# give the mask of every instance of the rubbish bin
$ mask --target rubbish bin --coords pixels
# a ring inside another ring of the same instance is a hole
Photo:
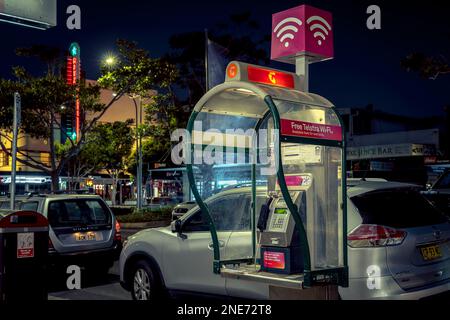
[[[48,222],[46,218],[37,212],[27,211],[0,211],[0,302],[48,300],[46,277],[46,266],[48,250]]]

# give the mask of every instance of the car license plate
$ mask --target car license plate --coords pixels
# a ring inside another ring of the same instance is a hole
[[[81,241],[79,242],[86,241],[96,241],[97,239],[96,234],[94,233],[85,233],[81,234],[76,234],[76,241]]]
[[[425,261],[429,261],[438,259],[442,257],[442,254],[441,249],[439,245],[432,245],[434,246],[429,246],[420,248],[422,256]]]

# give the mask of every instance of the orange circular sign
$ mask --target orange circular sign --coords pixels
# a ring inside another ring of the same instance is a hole
[[[233,63],[229,65],[227,72],[228,77],[231,78],[235,78],[237,76],[238,68],[236,64]]]

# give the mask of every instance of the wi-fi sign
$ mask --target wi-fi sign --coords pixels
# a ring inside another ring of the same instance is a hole
[[[287,49],[290,45],[290,41],[295,39],[295,36],[298,32],[303,23],[300,19],[293,17],[288,17],[279,22],[276,26],[273,31],[276,35],[276,36],[279,40],[284,46]]]
[[[272,47],[271,58],[275,60],[295,64],[297,57],[306,55],[310,57],[310,61],[319,61],[333,58],[334,54],[333,42],[334,42],[333,32],[332,15],[330,12],[306,5],[303,5],[274,14],[272,18]]]
[[[332,30],[332,28],[330,25],[323,17],[315,15],[307,19],[307,24],[309,25],[309,29],[312,33],[313,31],[313,36],[317,39],[317,43],[320,47],[322,45],[323,41],[325,41],[327,37]]]

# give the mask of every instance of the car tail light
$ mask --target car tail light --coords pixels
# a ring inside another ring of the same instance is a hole
[[[349,233],[348,238],[348,245],[355,248],[366,247],[376,247],[391,246],[400,245],[406,237],[407,233],[404,231],[378,225],[372,225],[362,224]]]
[[[114,240],[119,241],[123,240],[122,239],[121,234],[121,228],[120,224],[116,219],[115,226],[115,231]]]

